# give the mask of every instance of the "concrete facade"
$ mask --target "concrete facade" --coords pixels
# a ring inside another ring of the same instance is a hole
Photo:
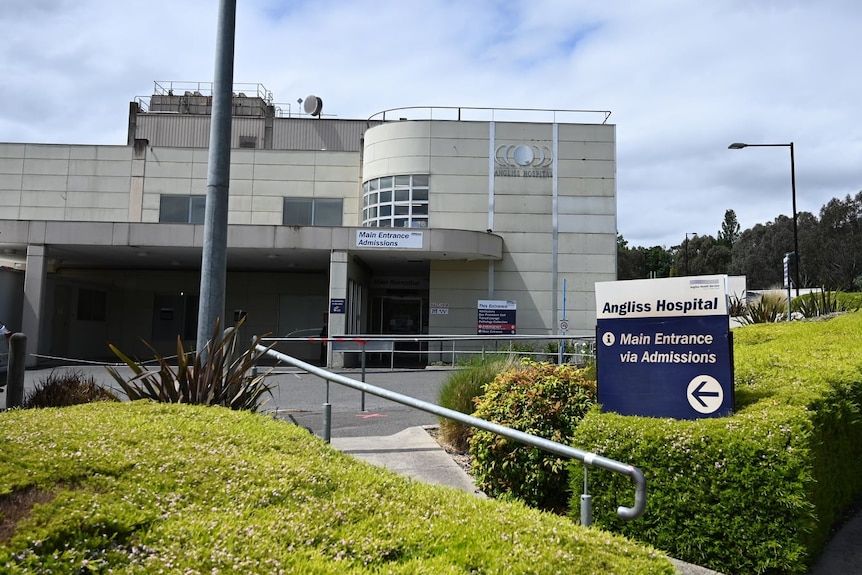
[[[234,118],[228,224],[227,324],[245,314],[247,333],[281,335],[320,327],[328,313],[330,335],[372,333],[425,334],[476,334],[478,300],[511,300],[517,302],[517,334],[558,334],[560,318],[567,317],[571,333],[592,334],[595,323],[594,282],[616,279],[616,186],[615,129],[614,125],[548,122],[411,119],[363,121],[273,117],[254,105],[255,117]],[[177,143],[199,144],[206,135],[199,118],[189,114],[149,114],[132,105],[128,146],[97,146],[0,143],[0,262],[6,274],[25,275],[24,281],[3,282],[4,293],[24,288],[20,317],[0,318],[12,328],[28,334],[32,364],[47,358],[95,359],[109,357],[108,342],[132,354],[148,355],[142,339],[164,352],[174,349],[177,335],[189,347],[193,344],[204,224],[194,216],[206,195],[207,149]],[[291,226],[295,206],[310,206],[313,221]],[[187,221],[173,221],[167,206],[187,208]],[[319,347],[306,343],[301,353],[315,355]],[[280,142],[291,142],[292,149],[276,149]]]

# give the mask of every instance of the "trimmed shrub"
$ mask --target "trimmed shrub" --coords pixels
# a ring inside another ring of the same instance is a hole
[[[526,359],[519,366],[500,374],[485,388],[485,393],[477,404],[475,416],[518,430],[561,443],[569,443],[573,432],[584,415],[596,403],[596,382],[586,377],[586,371],[573,366],[539,363]],[[537,448],[520,444],[486,431],[476,430],[469,441],[473,475],[479,488],[489,495],[499,497],[513,497],[535,507],[560,512],[565,510],[568,497],[567,466],[565,460]]]
[[[832,527],[862,493],[862,346],[862,314],[851,312],[823,322],[797,322],[755,325],[734,330],[736,413],[730,417],[683,421],[669,419],[626,417],[592,410],[574,431],[573,445],[640,467],[646,476],[648,487],[647,513],[637,521],[623,522],[613,511],[620,504],[631,505],[634,488],[627,479],[598,469],[590,472],[590,492],[593,497],[595,525],[653,544],[676,558],[730,574],[747,573],[803,574],[822,549]],[[570,464],[571,485],[578,486],[584,469],[578,461]]]
[[[469,415],[473,413],[476,401],[484,392],[485,387],[501,372],[511,368],[515,361],[512,356],[506,357],[495,356],[487,358],[475,357],[470,359],[466,365],[449,375],[441,388],[438,401],[441,406]],[[459,452],[466,452],[468,448],[468,440],[472,433],[471,427],[447,418],[439,417],[440,439]]]
[[[112,392],[97,384],[93,376],[85,376],[81,371],[73,370],[67,370],[60,372],[52,371],[48,376],[37,383],[32,391],[28,393],[23,403],[23,408],[36,408],[63,407],[100,401],[120,401]]]
[[[809,468],[806,440],[799,432],[807,427],[796,409],[773,410],[769,415],[688,421],[624,417],[611,414],[589,414],[575,434],[575,444],[591,447],[601,455],[636,465],[644,472],[648,485],[647,513],[636,521],[621,520],[614,511],[618,505],[632,505],[634,489],[629,479],[600,469],[590,469],[589,493],[593,496],[594,525],[648,542],[679,559],[727,573],[804,573],[807,554],[803,538],[816,525],[814,507],[806,498],[813,477]],[[573,488],[582,487],[583,465],[576,461],[569,464]],[[571,518],[577,518],[574,496]]]

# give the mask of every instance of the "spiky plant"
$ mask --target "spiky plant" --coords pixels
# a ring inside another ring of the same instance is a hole
[[[213,335],[203,353],[187,353],[183,348],[181,339],[177,337],[177,366],[173,366],[148,343],[143,342],[153,353],[159,370],[151,371],[143,363],[131,359],[113,345],[108,345],[113,353],[136,374],[128,380],[112,367],[106,368],[130,400],[147,399],[158,402],[196,404],[221,406],[236,410],[257,411],[267,400],[264,396],[271,393],[272,386],[265,384],[271,369],[262,374],[252,376],[252,370],[263,353],[256,350],[256,346],[260,344],[261,337],[257,337],[246,352],[236,356],[237,340],[242,320],[231,330],[227,330],[223,337],[219,337],[219,321],[217,320]]]
[[[787,301],[786,297],[776,294],[765,293],[757,302],[748,304],[746,313],[738,318],[743,325],[748,325],[758,323],[769,323],[779,321],[779,319],[786,319],[787,305]]]
[[[63,407],[99,401],[118,401],[117,397],[108,390],[97,384],[93,376],[86,376],[79,370],[69,370],[59,371],[52,370],[48,376],[38,382],[22,403],[24,408],[32,408]]]

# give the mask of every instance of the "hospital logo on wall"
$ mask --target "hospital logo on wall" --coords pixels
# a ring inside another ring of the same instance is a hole
[[[504,177],[528,177],[547,178],[552,177],[553,152],[547,146],[529,145],[522,144],[520,145],[502,145],[497,147],[495,151],[495,166],[494,175]]]

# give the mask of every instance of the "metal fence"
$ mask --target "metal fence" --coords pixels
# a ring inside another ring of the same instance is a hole
[[[376,364],[394,368],[399,359],[410,360],[417,364],[454,366],[476,357],[486,357],[494,355],[516,355],[561,364],[566,363],[583,366],[593,363],[595,359],[595,337],[590,335],[396,335],[359,334],[327,337],[264,337],[261,341],[300,359],[310,361],[322,345],[328,345],[326,353],[345,354],[345,365],[356,367],[368,365],[368,358],[374,358]],[[350,365],[352,355],[354,364]]]

